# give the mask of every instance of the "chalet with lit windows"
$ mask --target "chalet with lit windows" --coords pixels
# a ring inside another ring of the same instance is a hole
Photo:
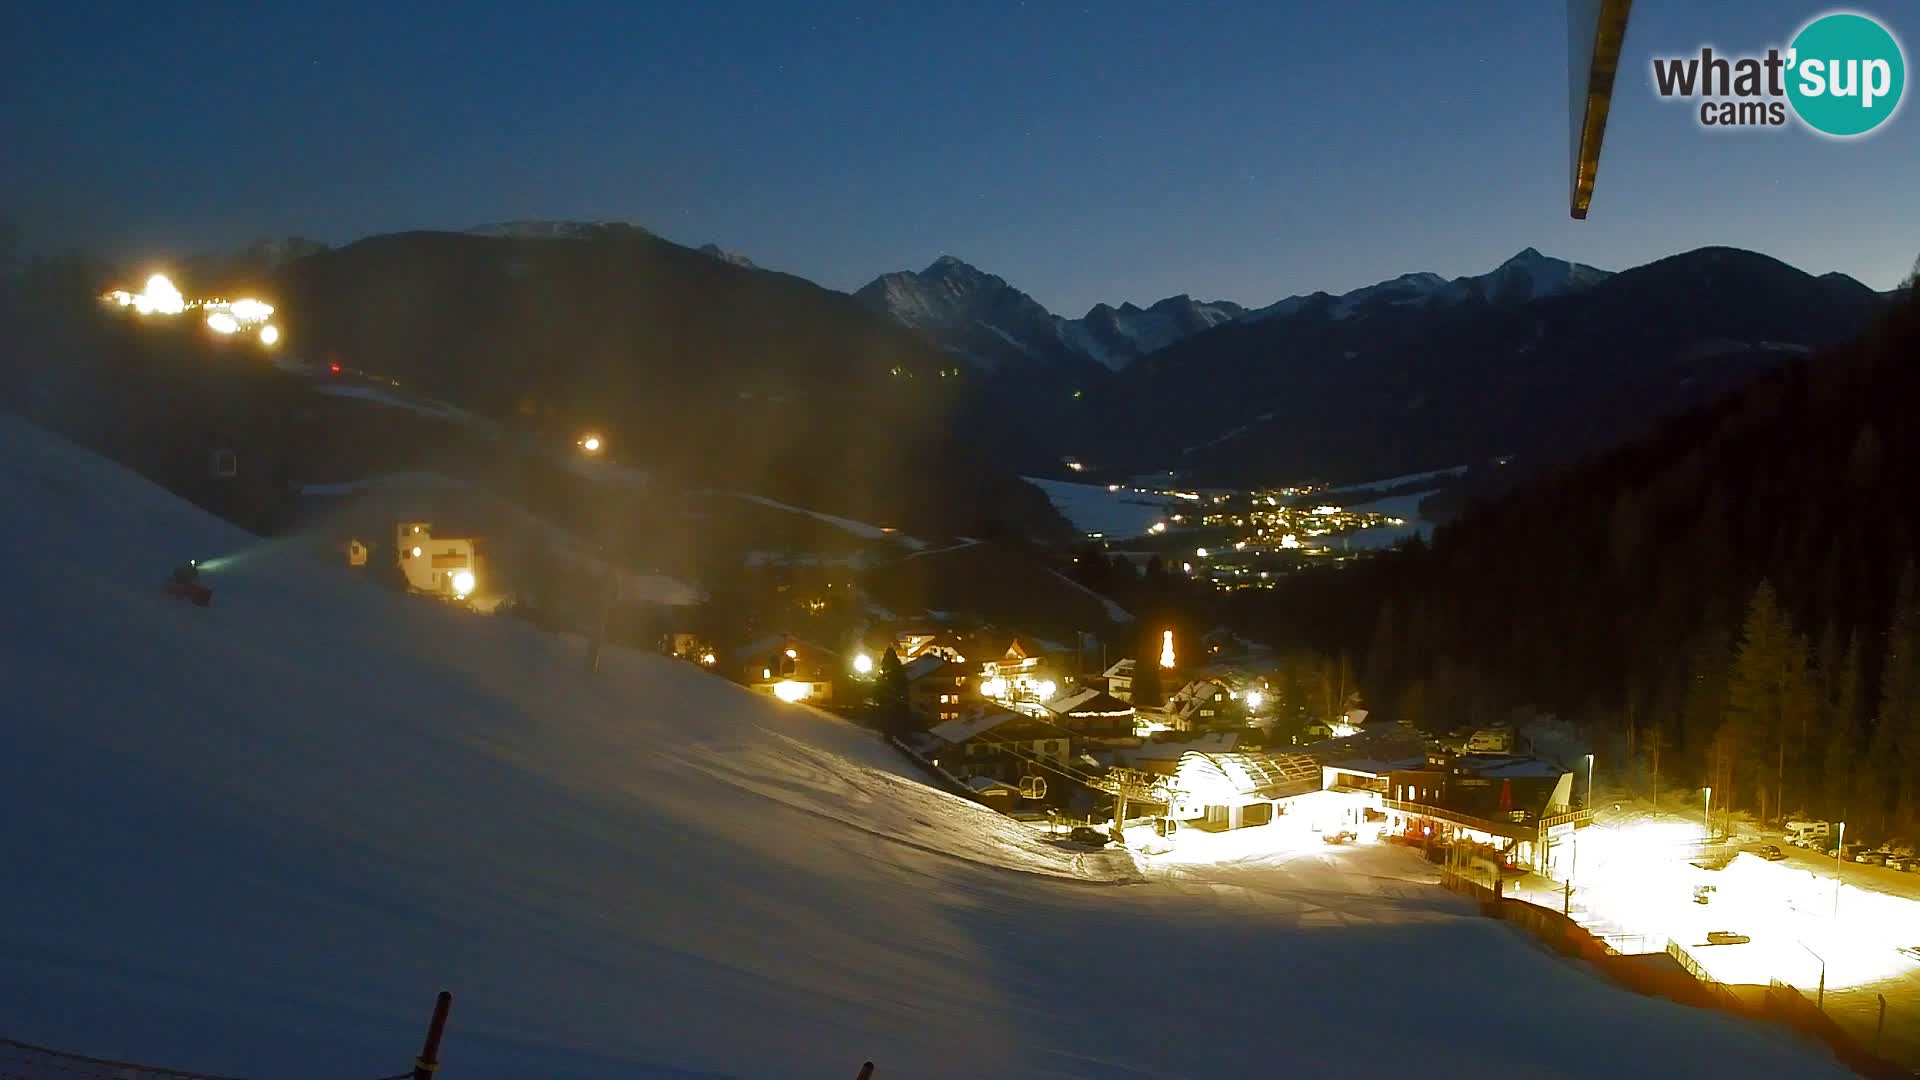
[[[1167,726],[1177,731],[1191,731],[1218,725],[1226,720],[1234,693],[1225,683],[1212,679],[1191,680],[1166,700],[1165,709]]]
[[[953,663],[962,664],[966,662],[965,647],[957,635],[945,630],[898,632],[894,638],[892,647],[899,659],[906,664],[928,655],[939,656]]]
[[[1591,823],[1592,808],[1577,811],[1572,808],[1573,773],[1556,764],[1526,757],[1429,751],[1424,762],[1389,771],[1383,800],[1389,830],[1413,839],[1442,839],[1491,846],[1508,865],[1529,867],[1543,874],[1564,871],[1563,852],[1568,852],[1573,831]]]
[[[430,522],[401,522],[396,529],[396,554],[410,591],[464,599],[478,588],[479,566],[476,541],[471,537],[435,535]]]
[[[917,747],[930,763],[964,782],[980,776],[1018,784],[1020,777],[1045,773],[1045,763],[1063,766],[1072,758],[1072,734],[1048,720],[1024,714],[989,701],[970,705],[959,718],[936,725],[916,738]]]
[[[938,652],[926,652],[904,664],[910,706],[922,722],[931,726],[958,719],[965,706],[977,698],[974,686],[976,677],[966,665],[948,659]]]
[[[838,653],[791,635],[779,635],[756,641],[739,650],[736,672],[741,681],[755,691],[787,701],[803,701],[818,705],[830,705],[834,699],[836,683],[842,676],[845,662]]]
[[[1121,659],[1107,668],[1102,677],[1105,681],[1106,692],[1114,698],[1124,702],[1132,703],[1135,668],[1136,660],[1130,657]]]
[[[1004,701],[1039,703],[1054,697],[1066,684],[1068,673],[1062,670],[1055,659],[1042,652],[1034,642],[1015,638],[998,659],[986,661],[982,667],[982,694]]]
[[[662,643],[667,652],[676,658],[711,667],[717,662],[718,651],[714,645],[700,634],[689,631],[676,631],[665,635]]]
[[[1043,705],[1057,726],[1072,733],[1077,739],[1088,742],[1108,743],[1137,741],[1135,729],[1136,713],[1131,704],[1095,687],[1072,690]]]

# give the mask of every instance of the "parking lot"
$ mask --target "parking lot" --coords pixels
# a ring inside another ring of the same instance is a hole
[[[1920,956],[1901,951],[1920,948],[1920,875],[1873,865],[1845,862],[1787,845],[1780,833],[1752,833],[1733,844],[1702,846],[1700,821],[1639,811],[1601,812],[1592,828],[1581,831],[1571,897],[1560,883],[1534,877],[1522,886],[1525,898],[1545,906],[1567,906],[1575,919],[1625,952],[1658,951],[1670,940],[1682,946],[1712,978],[1730,986],[1767,986],[1773,979],[1794,986],[1841,1021],[1864,1045],[1874,1043],[1882,995],[1887,1005],[1880,1052],[1908,1064],[1920,1065]],[[1757,853],[1767,843],[1780,847],[1785,858],[1769,860]],[[1730,943],[1716,943],[1717,931],[1733,935]]]

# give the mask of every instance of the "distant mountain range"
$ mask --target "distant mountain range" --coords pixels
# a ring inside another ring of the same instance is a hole
[[[940,257],[922,272],[901,271],[882,275],[855,293],[856,298],[919,332],[981,370],[992,371],[1009,364],[1072,368],[1090,363],[1109,370],[1122,370],[1136,359],[1206,329],[1246,315],[1246,309],[1229,301],[1202,302],[1184,295],[1166,298],[1144,309],[1127,302],[1119,307],[1098,304],[1079,320],[1054,315],[1023,291],[950,255]]]
[[[919,272],[902,271],[881,275],[854,295],[986,372],[1011,364],[1040,364],[1061,370],[1091,365],[1118,372],[1142,357],[1229,322],[1315,317],[1345,319],[1394,306],[1442,307],[1475,302],[1493,304],[1524,302],[1591,287],[1612,275],[1590,266],[1549,257],[1529,247],[1486,274],[1448,279],[1432,273],[1412,273],[1337,295],[1322,291],[1289,297],[1256,310],[1228,301],[1198,301],[1182,293],[1147,306],[1098,304],[1078,320],[1053,314],[1005,280],[947,254]]]
[[[1520,454],[1530,464],[1568,459],[1633,433],[1653,419],[1701,403],[1781,363],[1857,333],[1886,299],[1844,274],[1814,277],[1765,256],[1727,248],[1701,249],[1617,274],[1526,248],[1485,274],[1454,278],[1414,272],[1339,294],[1319,290],[1254,308],[1175,296],[1146,308],[1098,306],[1078,320],[1057,316],[1005,280],[946,255],[921,272],[883,274],[855,297],[968,363],[977,374],[983,429],[995,430],[1013,455],[1044,471],[1069,458],[1115,474],[1172,469],[1215,484],[1367,479]]]
[[[1110,419],[1109,432],[1125,432],[1079,453],[1083,459],[1125,466],[1184,469],[1215,480],[1366,479],[1517,455],[1528,465],[1568,460],[1635,434],[1652,421],[1710,400],[1773,368],[1859,333],[1888,301],[1844,274],[1815,277],[1764,255],[1730,248],[1705,248],[1608,276],[1526,251],[1489,275],[1443,283],[1420,279],[1349,302],[1319,302],[1289,316],[1238,320],[1155,352],[1063,410],[1086,403]]]

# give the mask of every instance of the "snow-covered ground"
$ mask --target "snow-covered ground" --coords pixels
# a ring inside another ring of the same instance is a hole
[[[1111,599],[1057,571],[1050,571],[1057,578],[1069,586],[1099,601],[1107,617],[1117,623],[1128,623],[1133,621],[1133,615]]]
[[[1402,519],[1406,524],[1396,526],[1388,525],[1358,530],[1334,541],[1351,549],[1366,549],[1387,548],[1413,535],[1430,538],[1434,525],[1419,515],[1419,503],[1431,492],[1407,495],[1391,496],[1370,502],[1346,507],[1351,511],[1378,513]]]
[[[1457,477],[1465,473],[1470,467],[1463,465],[1453,467],[1357,483],[1345,484],[1325,490],[1324,494],[1335,495],[1354,491],[1385,490],[1419,484],[1429,491],[1440,486],[1443,481]]]
[[[1163,496],[1145,495],[1123,488],[1115,492],[1105,486],[1023,476],[1025,481],[1040,489],[1060,514],[1082,534],[1099,533],[1109,539],[1125,539],[1145,535],[1153,524],[1166,519],[1171,512],[1168,508],[1171,500]]]
[[[373,385],[352,383],[348,384],[321,383],[312,387],[312,392],[325,396],[352,398],[432,418],[471,424],[479,421],[474,415],[449,404],[418,396],[407,397]]]
[[[0,1035],[92,1054],[228,1074],[294,1078],[388,1075],[407,1066],[435,990],[457,993],[445,1054],[448,1077],[838,1076],[874,1059],[886,1076],[1635,1075],[1834,1074],[1829,1058],[1780,1032],[1624,992],[1426,886],[1425,865],[1389,849],[1169,853],[1148,859],[1147,884],[1126,854],[1056,847],[1023,826],[926,786],[873,734],[803,707],[782,705],[663,658],[611,650],[598,677],[581,673],[581,642],[391,594],[227,526],[132,475],[9,417],[0,417],[0,495],[12,512],[0,548],[9,618],[0,623],[0,819],[9,823],[0,929]],[[161,594],[161,577],[187,555],[210,561],[211,608],[190,608]]]
[[[900,533],[893,529],[869,524],[821,512],[789,505],[768,497],[736,492],[715,492],[738,498],[770,508],[807,516],[854,536],[865,539],[890,541],[898,543],[912,550],[923,550],[928,546],[926,542]]]

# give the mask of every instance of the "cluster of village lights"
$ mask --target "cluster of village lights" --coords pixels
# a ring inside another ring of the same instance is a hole
[[[269,321],[275,310],[273,306],[259,299],[247,298],[232,301],[218,300],[187,300],[166,275],[157,273],[149,276],[141,292],[133,293],[123,290],[111,290],[102,299],[143,315],[178,316],[191,307],[205,311],[205,323],[210,331],[225,336],[251,332],[255,334],[260,344],[270,347],[277,345],[281,339],[281,330]]]

